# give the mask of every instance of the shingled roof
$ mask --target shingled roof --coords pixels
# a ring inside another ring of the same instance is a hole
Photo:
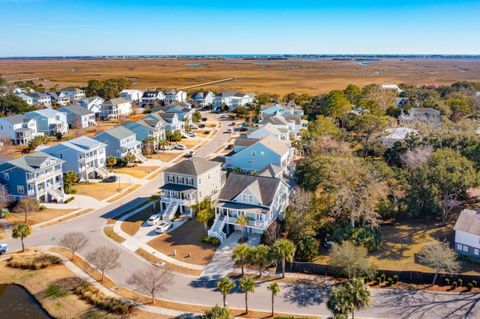
[[[463,209],[458,218],[454,227],[455,231],[461,231],[476,235],[480,235],[480,212],[475,210]]]
[[[165,172],[182,174],[189,175],[193,175],[197,176],[202,174],[207,171],[217,166],[221,166],[221,163],[207,160],[207,159],[199,157],[192,157],[194,158],[184,160],[165,170]]]

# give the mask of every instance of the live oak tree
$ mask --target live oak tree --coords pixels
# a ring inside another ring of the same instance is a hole
[[[107,156],[106,163],[107,165],[112,171],[113,165],[114,167],[117,163],[117,159],[113,156],[109,156],[108,158]]]
[[[28,219],[28,215],[33,212],[37,211],[39,209],[39,205],[37,200],[32,198],[26,197],[21,199],[16,203],[14,210],[14,212],[19,213],[23,213],[24,215],[24,223],[26,224]]]
[[[435,284],[437,277],[439,272],[454,273],[458,271],[461,266],[457,260],[457,256],[456,252],[449,247],[448,243],[442,242],[434,242],[428,244],[423,247],[419,253],[418,258],[419,262],[424,265],[434,269],[435,273],[432,284]]]
[[[370,277],[375,273],[375,269],[370,262],[367,255],[367,249],[362,246],[356,246],[350,241],[345,241],[340,244],[334,244],[330,252],[328,265],[334,269],[338,274],[346,276],[347,278],[362,277]]]

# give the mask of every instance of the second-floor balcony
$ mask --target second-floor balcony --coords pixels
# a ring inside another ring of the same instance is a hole
[[[161,197],[161,201],[168,201],[173,198],[179,201],[183,205],[187,205],[189,206],[195,204],[196,202],[197,189],[192,186],[179,184],[168,183],[161,187],[162,192]]]
[[[219,203],[215,208],[217,216],[219,214],[223,214],[226,218],[226,223],[231,224],[238,225],[238,218],[243,215],[247,217],[249,227],[255,227],[265,229],[270,225],[271,220],[270,216],[270,212],[265,208],[257,206],[239,203],[229,202],[224,203]]]
[[[16,137],[18,139],[24,139],[32,137],[33,133],[33,130],[26,128],[21,128],[15,131]]]

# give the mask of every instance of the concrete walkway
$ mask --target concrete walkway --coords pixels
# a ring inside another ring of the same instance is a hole
[[[234,263],[231,257],[233,249],[238,245],[238,241],[242,236],[242,232],[236,231],[231,234],[223,244],[218,248],[209,264],[205,268],[201,275],[202,277],[206,277],[212,279],[217,279],[223,277],[232,272],[234,268]],[[260,242],[260,236],[251,234],[247,243],[247,244],[251,246],[257,246]]]

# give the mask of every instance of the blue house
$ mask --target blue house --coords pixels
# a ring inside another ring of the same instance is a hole
[[[147,115],[144,119],[145,120],[150,118],[155,119],[162,119],[166,122],[165,129],[165,130],[170,131],[174,131],[178,130],[183,131],[185,124],[181,119],[180,121],[178,114],[176,113],[167,113],[159,111],[159,112],[152,113]]]
[[[159,142],[165,138],[165,128],[168,124],[165,120],[160,117],[156,117],[152,116],[138,121],[126,124],[124,126],[135,133],[137,141],[141,142],[143,143],[147,138],[153,138],[154,148],[158,150]]]
[[[143,161],[147,160],[143,156],[141,150],[141,142],[137,140],[135,132],[134,132],[123,126],[118,126],[100,133],[94,136],[94,139],[105,144],[106,144],[106,157],[112,156],[117,158],[122,159],[129,153],[132,153],[139,161]]]
[[[288,146],[277,138],[271,135],[268,135],[260,139],[252,138],[238,138],[234,143],[234,148],[232,152],[225,156],[225,168],[236,169],[246,172],[252,172],[256,173],[263,170],[270,165],[274,165],[282,168],[282,170],[286,170],[291,160],[291,153]]]
[[[85,136],[83,136],[43,149],[42,152],[52,155],[65,161],[62,166],[63,174],[71,171],[76,172],[80,180],[85,180],[99,178],[103,178],[109,175],[106,169],[106,144]]]
[[[25,117],[28,119],[34,119],[37,123],[37,131],[46,135],[53,135],[57,133],[66,134],[68,131],[67,114],[57,111],[53,109],[41,109],[25,113]]]
[[[52,201],[63,202],[65,199],[63,180],[62,165],[65,161],[50,155],[43,152],[36,152],[17,158],[8,160],[0,163],[0,183],[6,186],[10,195],[17,200],[26,197],[34,198],[42,202],[48,202]]]

